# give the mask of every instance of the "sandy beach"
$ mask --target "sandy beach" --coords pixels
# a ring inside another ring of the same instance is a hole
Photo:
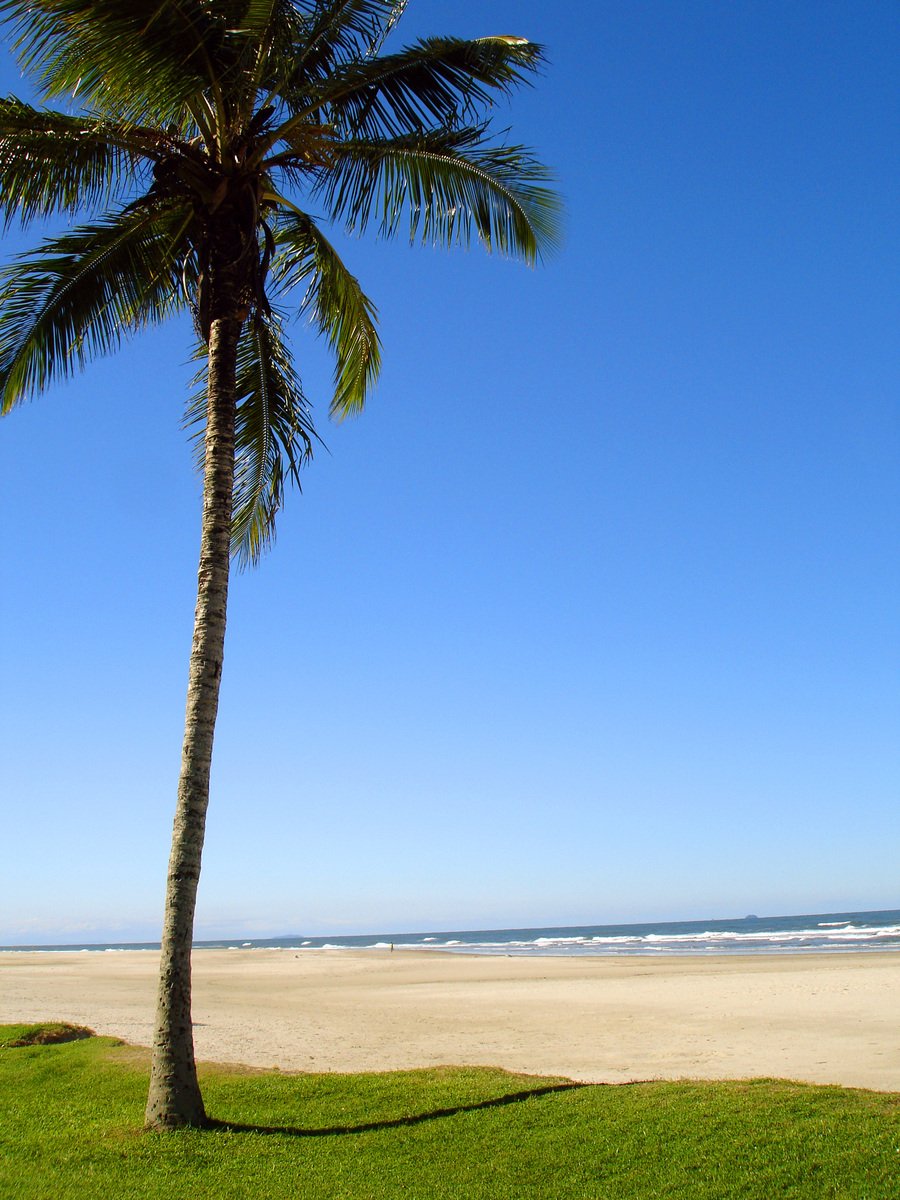
[[[413,952],[254,950],[200,950],[194,954],[194,1009],[196,1049],[199,1059],[302,1071],[354,1072],[450,1064],[498,1065],[516,1071],[598,1082],[662,1079],[776,1077],[900,1092],[900,1030],[896,1019],[900,988],[900,954],[685,958],[517,958]],[[157,955],[151,951],[0,953],[0,1022],[63,1019],[139,1044],[150,1044]]]

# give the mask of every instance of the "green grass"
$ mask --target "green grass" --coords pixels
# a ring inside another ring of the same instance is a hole
[[[222,1125],[210,1130],[151,1135],[140,1132],[147,1079],[147,1052],[102,1038],[10,1047],[35,1027],[0,1027],[0,1195],[5,1200],[127,1200],[134,1198],[360,1200],[383,1198],[478,1200],[627,1200],[809,1197],[890,1200],[900,1196],[900,1095],[772,1081],[581,1087],[489,1069],[447,1069],[362,1075],[294,1075],[203,1069],[203,1085],[208,1111]]]
[[[92,1030],[82,1026],[78,1026],[63,1022],[47,1022],[49,1023],[5,1025],[0,1026],[0,1048],[14,1048],[29,1045],[46,1045],[72,1041],[95,1036]]]

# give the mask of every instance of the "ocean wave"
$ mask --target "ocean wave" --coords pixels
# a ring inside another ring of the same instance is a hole
[[[390,934],[340,935],[340,940],[303,934],[265,939],[227,939],[196,942],[193,948],[200,953],[207,949],[261,949],[306,952],[377,949],[428,950],[447,953],[522,956],[559,955],[659,956],[663,955],[762,954],[900,951],[900,910],[839,912],[763,918],[755,917],[694,921],[564,927],[541,927]],[[159,950],[159,943],[111,943],[0,947],[0,952],[37,952],[78,951],[85,953]]]
[[[524,955],[535,954],[597,954],[626,955],[651,954],[778,953],[790,952],[883,949],[900,949],[900,924],[883,925],[858,925],[845,921],[785,929],[703,929],[680,932],[644,931],[632,933],[541,933],[532,938],[513,938],[501,940],[448,941],[435,948],[487,954],[500,953]]]
[[[569,937],[542,937],[534,939],[531,944],[538,945],[556,945],[577,944],[586,942],[586,938],[582,936],[573,936]]]
[[[529,940],[512,940],[508,942],[470,943],[479,946],[541,947],[590,946],[624,946],[727,942],[732,943],[785,942],[809,940],[824,941],[900,938],[900,925],[877,927],[854,926],[847,924],[840,928],[832,927],[825,933],[822,927],[779,931],[765,930],[748,931],[728,930],[712,930],[678,933],[652,933],[628,935],[621,934],[613,935],[542,936]]]

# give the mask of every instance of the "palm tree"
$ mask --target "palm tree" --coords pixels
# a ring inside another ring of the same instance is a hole
[[[195,1070],[190,1005],[192,930],[209,791],[209,776],[223,655],[230,558],[254,564],[271,540],[286,481],[296,480],[315,439],[311,416],[285,338],[285,303],[310,316],[335,355],[333,416],[360,411],[378,372],[380,351],[373,306],[326,237],[311,209],[357,233],[373,226],[390,237],[406,226],[413,240],[449,244],[473,242],[532,263],[555,238],[556,203],[544,170],[526,149],[494,138],[484,114],[495,98],[525,81],[541,62],[541,49],[525,39],[501,36],[470,40],[436,36],[388,53],[383,45],[406,4],[377,0],[0,0],[20,61],[46,101],[68,100],[66,111],[34,107],[13,97],[0,101],[0,205],[8,221],[77,214],[82,222],[15,260],[0,279],[0,401],[4,412],[137,331],[187,308],[192,315],[205,386],[188,408],[199,438],[203,477],[200,561],[184,738],[165,905],[156,1028],[146,1122],[152,1128],[202,1125],[206,1119]]]

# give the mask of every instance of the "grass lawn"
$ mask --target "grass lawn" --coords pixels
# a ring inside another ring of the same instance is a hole
[[[362,1075],[298,1075],[203,1068],[203,1089],[209,1115],[222,1124],[210,1130],[157,1135],[140,1132],[148,1075],[147,1051],[98,1037],[13,1047],[10,1042],[33,1039],[35,1027],[3,1026],[0,1030],[0,1196],[5,1200],[76,1200],[287,1198],[349,1200],[453,1198],[457,1200],[580,1200],[775,1198],[894,1200],[900,1196],[900,1095],[772,1081],[578,1086],[491,1069],[450,1068]]]

